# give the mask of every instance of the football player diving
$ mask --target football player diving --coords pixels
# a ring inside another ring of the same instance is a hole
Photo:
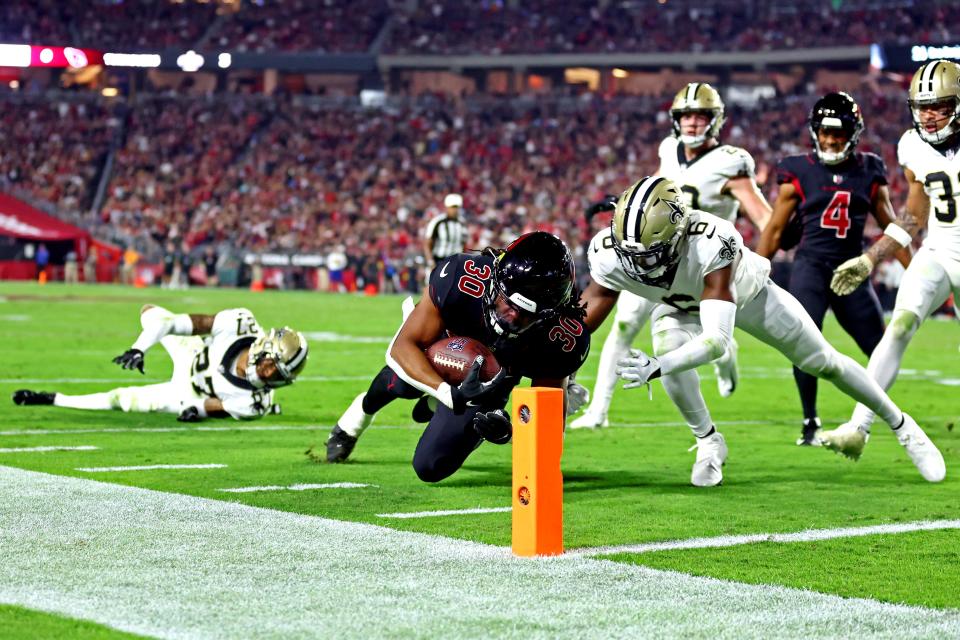
[[[702,396],[696,367],[722,356],[731,339],[735,325],[784,354],[802,370],[830,381],[846,394],[874,409],[890,426],[925,479],[935,483],[945,478],[945,464],[939,451],[910,416],[902,412],[859,364],[832,348],[798,301],[769,279],[770,262],[746,248],[733,224],[716,216],[685,206],[678,186],[663,177],[644,177],[620,195],[610,228],[595,235],[588,253],[592,281],[583,294],[587,307],[586,325],[593,332],[606,318],[623,290],[659,303],[652,317],[654,356],[635,350],[620,362],[619,374],[627,383],[624,388],[640,387],[658,378],[696,437],[697,453],[690,480],[694,486],[718,486],[728,449],[723,436],[717,431]]]
[[[914,127],[903,134],[898,144],[898,159],[903,168],[909,189],[905,209],[866,252],[837,266],[831,285],[838,295],[850,295],[867,279],[874,266],[906,246],[926,227],[927,234],[902,278],[890,323],[870,358],[867,369],[883,389],[888,389],[896,379],[905,350],[922,322],[953,293],[954,300],[960,300],[960,221],[958,217],[958,199],[960,195],[960,64],[939,59],[925,64],[915,72],[910,85],[908,103]],[[851,420],[832,431],[824,432],[821,437],[826,446],[854,459],[859,458],[869,436],[875,410],[861,404],[854,410]]]
[[[756,184],[754,160],[747,150],[719,142],[720,133],[725,121],[724,105],[718,92],[707,83],[690,83],[676,94],[670,109],[673,133],[661,142],[658,152],[660,164],[657,174],[673,181],[680,189],[682,198],[688,207],[709,212],[727,221],[734,222],[741,208],[758,229],[763,230],[771,214],[771,209]],[[602,348],[591,403],[581,416],[571,422],[570,428],[591,428],[607,426],[607,414],[617,380],[615,372],[618,360],[625,356],[637,334],[652,315],[656,303],[624,291],[617,302],[614,322]],[[730,341],[728,350],[714,362],[720,396],[726,397],[734,392],[737,382],[736,342]],[[614,209],[618,197],[610,196],[606,201],[592,205],[589,212]]]
[[[431,274],[428,292],[406,317],[387,350],[386,365],[376,376],[365,393],[359,394],[334,427],[327,442],[327,462],[346,461],[363,431],[370,425],[377,412],[395,399],[417,400],[412,412],[414,421],[428,423],[414,451],[413,466],[418,477],[425,482],[438,482],[454,473],[483,440],[504,445],[512,436],[510,418],[503,410],[510,392],[522,376],[530,378],[535,386],[566,388],[568,376],[579,368],[589,353],[590,338],[582,323],[584,314],[575,285],[574,261],[562,240],[544,231],[522,235],[503,250],[456,254],[440,262]],[[491,349],[502,369],[488,382],[479,381],[480,361],[475,362],[463,383],[452,387],[437,374],[423,351],[447,335],[474,338]]]
[[[142,331],[130,349],[112,360],[122,368],[144,372],[145,353],[159,342],[173,360],[173,371],[170,381],[158,384],[123,387],[105,392],[81,395],[19,390],[13,394],[13,402],[19,405],[44,405],[91,410],[121,410],[127,412],[160,412],[176,414],[180,422],[196,422],[208,418],[256,419],[270,413],[279,413],[279,405],[274,404],[274,390],[292,383],[305,367],[309,347],[304,336],[288,327],[264,331],[248,309],[240,308],[223,310],[214,315],[175,314],[159,306],[143,305],[140,317]]]
[[[799,244],[794,256],[788,290],[803,306],[820,330],[828,307],[832,309],[840,325],[855,341],[863,353],[869,356],[880,340],[884,330],[883,312],[871,284],[864,282],[850,296],[838,296],[829,289],[834,268],[862,251],[867,217],[872,214],[883,229],[895,218],[890,199],[884,162],[878,155],[856,151],[864,126],[860,108],[852,97],[845,93],[829,93],[816,102],[810,115],[809,132],[813,142],[813,153],[789,156],[777,163],[777,180],[780,185],[771,222],[763,232],[756,253],[770,259],[780,248],[787,249]],[[817,408],[817,378],[794,366],[793,371],[803,410],[802,432],[797,445],[819,445],[818,432],[821,426]],[[897,257],[906,266],[910,261],[909,248],[902,248]]]

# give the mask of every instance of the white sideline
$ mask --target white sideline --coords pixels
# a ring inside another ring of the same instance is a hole
[[[960,529],[960,520],[938,520],[895,524],[872,525],[859,527],[809,530],[799,532],[774,534],[756,534],[712,537],[615,546],[607,546],[573,549],[568,551],[568,555],[590,556],[609,555],[621,553],[633,553],[640,554],[667,550],[686,549],[719,548],[766,542],[782,543],[807,542],[840,538],[887,534],[896,534],[920,531],[952,529]]]
[[[377,514],[377,517],[389,519],[409,519],[433,517],[440,517],[458,515],[465,515],[510,512],[513,507],[495,507],[493,508],[472,508],[456,510],[445,510],[410,512],[404,512]]]
[[[300,491],[324,489],[351,489],[358,488],[377,487],[377,485],[347,482],[339,482],[335,483],[305,484],[296,484],[285,486],[275,485],[226,488],[217,489],[221,492],[234,493],[268,492],[273,491]]]
[[[25,436],[34,435],[38,436],[68,434],[125,433],[164,433],[197,432],[274,431],[329,431],[331,425],[249,425],[232,422],[224,426],[168,427],[139,427],[121,428],[117,427],[82,429],[44,429],[10,430],[0,431],[0,437],[7,436]],[[376,424],[376,429],[422,429],[422,425],[382,425]]]
[[[0,448],[0,453],[13,453],[36,452],[69,451],[90,451],[100,449],[96,446],[82,445],[80,446],[46,446],[26,447]]]
[[[224,464],[211,463],[213,464],[163,464],[132,466],[83,467],[74,470],[91,473],[106,472],[136,471],[159,470],[201,469],[225,468],[228,465]]]
[[[658,637],[750,638],[873,637],[908,638],[957,637],[960,633],[960,613],[836,596],[777,586],[743,584],[582,557],[531,560],[514,558],[505,548],[255,507],[0,466],[0,602],[92,621],[132,633],[165,638],[363,638],[380,637],[621,638]]]

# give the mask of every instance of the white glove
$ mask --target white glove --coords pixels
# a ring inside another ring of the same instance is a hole
[[[660,377],[660,361],[655,357],[649,356],[640,350],[630,349],[630,357],[625,357],[619,360],[616,374],[626,382],[624,389],[636,388],[648,384],[650,380]]]
[[[566,392],[567,409],[566,416],[575,414],[585,405],[590,401],[590,391],[585,387],[572,380],[567,383]]]
[[[869,276],[874,266],[873,262],[865,253],[855,258],[850,259],[844,262],[835,269],[830,285],[832,290],[838,295],[848,295],[858,288]]]

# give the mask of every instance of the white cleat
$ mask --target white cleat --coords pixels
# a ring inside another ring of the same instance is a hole
[[[822,446],[855,461],[859,459],[869,438],[869,433],[850,422],[840,425],[835,430],[819,431],[819,439]]]
[[[738,382],[738,365],[737,361],[738,345],[736,341],[731,339],[728,349],[721,357],[714,361],[714,368],[717,379],[718,391],[721,397],[725,398],[731,396],[736,389]]]
[[[698,487],[708,487],[720,485],[723,478],[722,469],[728,454],[728,449],[722,434],[716,431],[706,438],[698,438],[696,444],[690,449],[697,448],[696,460],[692,470],[691,483]]]
[[[609,422],[606,415],[599,415],[588,410],[579,417],[571,422],[567,426],[568,429],[595,429],[609,426]]]
[[[940,452],[924,432],[910,416],[904,413],[904,424],[895,431],[897,438],[924,479],[930,482],[941,482],[945,477],[946,470],[944,460]]]

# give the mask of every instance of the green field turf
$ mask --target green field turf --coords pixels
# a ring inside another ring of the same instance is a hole
[[[386,408],[363,436],[349,464],[315,464],[304,453],[314,445],[322,455],[324,439],[340,414],[383,364],[383,352],[400,319],[401,298],[199,289],[184,291],[2,283],[0,317],[7,368],[0,376],[0,448],[91,445],[96,451],[0,453],[0,465],[73,476],[502,545],[510,545],[510,513],[398,520],[377,517],[385,513],[510,506],[510,446],[483,445],[453,477],[434,486],[418,481],[409,463],[420,431],[410,420],[411,403],[399,401]],[[959,518],[960,433],[953,426],[960,418],[960,331],[956,322],[930,321],[923,326],[906,354],[903,373],[890,395],[914,416],[943,452],[949,473],[939,486],[925,483],[885,425],[878,423],[862,460],[856,464],[821,449],[795,447],[801,414],[788,362],[776,352],[738,331],[742,384],[732,399],[719,399],[711,369],[702,370],[704,394],[731,449],[722,487],[698,490],[689,485],[693,439],[657,383],[650,401],[645,390],[617,391],[610,418],[615,426],[593,432],[569,431],[564,442],[565,540],[568,549],[727,535],[770,533]],[[78,394],[164,380],[172,368],[161,346],[147,354],[147,376],[121,370],[109,361],[136,339],[139,307],[148,301],[181,312],[209,313],[232,306],[249,306],[263,326],[287,324],[314,336],[304,379],[277,394],[284,413],[253,423],[218,421],[204,424],[226,429],[211,431],[182,427],[173,416],[78,411],[46,407],[15,407],[8,398],[19,387]],[[696,549],[613,556],[620,561],[745,582],[801,587],[829,593],[941,608],[960,608],[955,529],[791,544],[753,544],[721,549]],[[820,412],[828,428],[846,419],[853,403],[826,383],[821,385]],[[229,466],[210,470],[84,473],[76,467],[215,463]],[[225,493],[222,488],[338,482],[376,485],[359,489]],[[831,319],[824,332],[839,349],[865,363],[865,359]],[[603,336],[598,335],[580,380],[591,386]],[[66,627],[56,632],[66,637],[100,637]],[[34,614],[1,610],[0,623]],[[252,426],[277,426],[276,430],[245,430]],[[63,431],[40,436],[35,430]]]

